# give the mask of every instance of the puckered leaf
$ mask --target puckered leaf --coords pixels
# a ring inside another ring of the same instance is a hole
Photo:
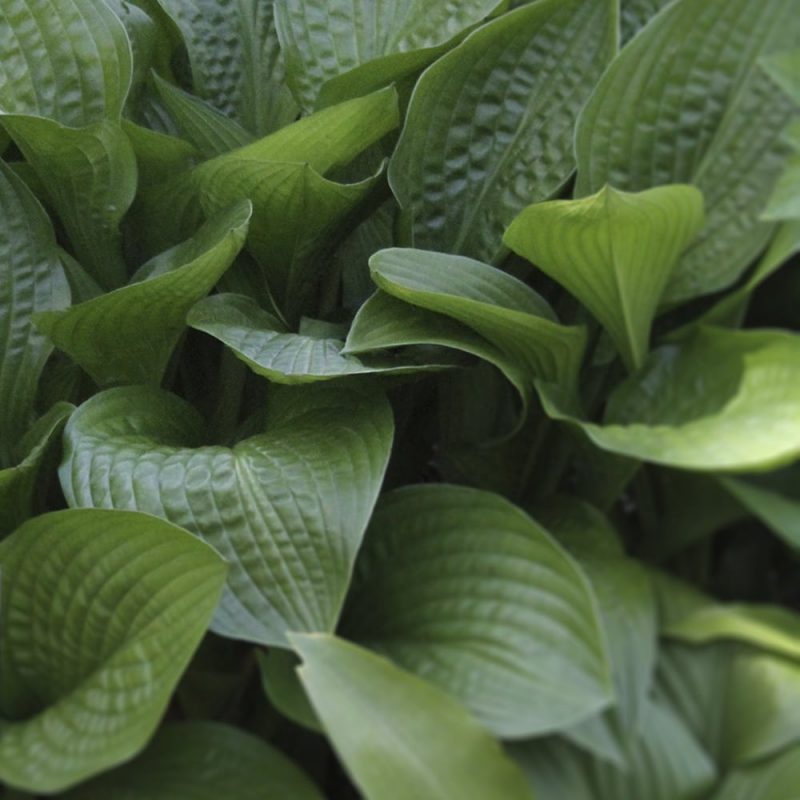
[[[335,637],[324,635],[292,635],[292,644],[304,660],[299,675],[334,746],[349,772],[367,800],[409,800],[414,797],[429,800],[485,800],[490,797],[508,800],[534,800],[520,773],[502,752],[498,745],[457,702],[431,684],[398,668],[379,656]]]
[[[195,409],[171,394],[142,387],[129,387],[100,392],[77,410],[65,432],[65,457],[59,474],[69,505],[136,509],[162,516],[204,538],[232,564],[229,579],[212,628],[221,635],[285,647],[287,631],[326,631],[336,625],[357,551],[383,477],[392,441],[392,413],[383,397],[339,388],[303,387],[301,393],[285,390],[276,396],[268,414],[266,431],[237,443],[234,447],[201,446],[204,426]]]
[[[160,383],[169,358],[185,326],[186,314],[194,303],[210,291],[233,260],[244,243],[252,208],[248,201],[244,201],[209,221],[190,239],[145,264],[129,285],[58,312],[37,314],[36,324],[60,349],[66,352],[90,374],[99,385],[118,383]]]
[[[0,555],[3,574],[0,638],[0,713],[9,721],[0,726],[0,780],[36,793],[57,791],[130,758],[144,746],[159,722],[177,682],[207,626],[225,579],[226,566],[211,548],[179,528],[145,514],[99,510],[69,510],[43,515],[27,522],[4,542]]]
[[[577,131],[578,195],[592,194],[607,183],[621,190],[636,191],[667,183],[693,183],[702,190],[706,203],[707,225],[679,262],[665,293],[665,300],[676,302],[721,289],[734,282],[771,237],[773,227],[758,220],[786,159],[787,147],[780,137],[793,112],[793,103],[758,63],[763,56],[796,46],[800,31],[800,20],[794,0],[766,0],[755,4],[745,0],[678,0],[663,11],[623,51],[603,77],[582,114]]]
[[[473,33],[464,42],[429,68],[415,86],[404,129],[390,165],[390,184],[403,210],[403,225],[412,246],[458,253],[493,262],[503,253],[502,231],[527,204],[548,198],[564,184],[574,169],[573,134],[575,119],[616,48],[616,14],[608,0],[544,0],[510,12]]]
[[[404,667],[433,682],[462,701],[492,732],[505,737],[523,737],[567,726],[609,704],[613,696],[604,643],[591,590],[581,570],[535,521],[498,495],[462,487],[440,485],[403,488],[384,496],[375,511],[358,565],[342,627],[344,634],[384,653]]]
[[[194,800],[218,800],[223,797],[233,800],[263,800],[270,797],[297,800],[322,800],[322,795],[310,780],[280,751],[253,735],[225,724],[204,721],[168,724],[158,732],[146,750],[132,762],[63,794],[64,800]]]
[[[592,197],[571,201],[560,200],[530,206],[516,218],[504,236],[505,243],[563,286],[590,310],[610,335],[629,368],[640,368],[647,353],[651,325],[664,289],[681,253],[703,225],[703,202],[701,193],[692,186],[665,186],[638,193],[619,192],[607,186]]]

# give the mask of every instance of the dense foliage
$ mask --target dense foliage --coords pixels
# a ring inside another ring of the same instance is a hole
[[[800,283],[800,7],[791,0],[440,0],[1,0],[0,28],[0,798],[55,795],[73,800],[353,800],[797,800],[800,796]]]

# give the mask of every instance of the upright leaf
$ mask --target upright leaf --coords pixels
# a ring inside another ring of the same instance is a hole
[[[335,627],[349,582],[352,566],[383,477],[392,442],[392,413],[382,396],[337,388],[309,388],[277,394],[268,415],[266,431],[242,440],[232,447],[202,446],[204,424],[192,407],[173,395],[139,386],[104,391],[80,406],[65,431],[65,455],[59,475],[70,506],[137,509],[161,516],[190,530],[214,546],[231,563],[230,577],[212,627],[217,633],[234,638],[285,647],[287,631],[330,631]]]
[[[177,682],[207,626],[224,580],[226,566],[211,548],[176,527],[144,514],[98,510],[69,510],[43,515],[27,522],[3,544],[0,556],[3,573],[0,647],[0,710],[7,721],[0,726],[0,780],[37,793],[58,791],[132,757],[145,745],[159,722]]]
[[[608,332],[630,370],[641,368],[647,352],[651,326],[661,296],[681,253],[703,225],[703,202],[701,193],[692,186],[665,186],[634,194],[619,192],[607,186],[595,195],[584,199],[570,201],[562,200],[532,205],[516,217],[504,237],[505,243],[563,286],[589,309]]]
[[[534,800],[522,776],[502,752],[499,746],[458,703],[429,683],[402,670],[377,655],[340,639],[324,635],[291,636],[292,643],[303,659],[300,676],[337,752],[366,800],[411,800],[416,797],[431,800],[483,800],[493,797],[509,800]]]
[[[503,253],[502,232],[520,210],[530,203],[548,198],[564,184],[574,169],[573,134],[575,119],[616,48],[616,13],[610,0],[542,0],[504,15],[481,28],[427,70],[415,87],[403,132],[390,165],[390,183],[403,211],[403,225],[411,245],[421,248],[443,250],[493,262]]]

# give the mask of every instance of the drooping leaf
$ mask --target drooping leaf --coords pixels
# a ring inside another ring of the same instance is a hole
[[[616,16],[613,3],[602,0],[542,0],[504,15],[471,34],[464,42],[429,68],[415,87],[402,135],[391,161],[389,175],[391,186],[402,208],[407,243],[420,248],[458,253],[493,263],[503,253],[502,232],[518,212],[532,202],[547,199],[565,183],[574,169],[573,134],[575,119],[616,48]]]
[[[190,530],[214,546],[231,563],[230,577],[212,627],[218,634],[259,643],[286,646],[286,631],[330,631],[336,625],[357,551],[383,477],[392,441],[392,420],[389,406],[381,396],[342,388],[302,387],[301,393],[286,390],[275,396],[267,417],[266,430],[229,447],[202,446],[204,425],[195,410],[177,397],[154,389],[129,387],[100,392],[79,408],[65,431],[65,457],[59,473],[69,505],[136,509],[159,515]]]
[[[64,800],[194,800],[218,800],[223,797],[233,800],[262,800],[274,797],[295,800],[322,800],[322,795],[305,774],[277,749],[251,734],[232,726],[210,721],[168,723],[157,733],[146,750],[132,762],[63,794]]]
[[[520,773],[505,756],[498,745],[458,703],[436,687],[366,650],[330,635],[294,635],[290,639],[305,663],[298,672],[334,747],[366,800],[409,800],[423,797],[427,800],[485,800],[491,796],[505,800],[534,800]]]
[[[404,488],[383,496],[374,514],[359,561],[342,626],[344,635],[366,644],[460,699],[495,735],[519,738],[563,727],[588,717],[609,703],[613,696],[603,639],[591,591],[580,569],[531,518],[497,495],[463,487],[436,485]]]
[[[609,184],[620,190],[637,191],[668,183],[694,183],[704,194],[708,224],[681,259],[666,290],[665,301],[677,302],[724,288],[735,281],[772,236],[772,225],[758,221],[788,152],[781,135],[793,112],[793,103],[759,65],[761,57],[795,46],[800,32],[800,20],[793,0],[767,0],[755,4],[746,0],[679,0],[663,10],[624,50],[603,77],[580,118],[576,136],[578,163],[577,195],[587,195]]]
[[[663,346],[652,353],[642,370],[617,387],[608,400],[603,425],[581,420],[566,412],[556,387],[539,384],[545,408],[552,417],[577,424],[598,447],[637,459],[687,469],[714,471],[745,471],[777,466],[794,460],[800,452],[800,339],[789,333],[774,331],[730,331],[703,327],[685,342]]]
[[[41,206],[22,181],[4,164],[0,164],[0,468],[14,465],[12,450],[33,420],[38,379],[52,348],[48,341],[33,328],[32,315],[39,311],[64,307],[69,303],[69,288],[60,263],[52,226]]]
[[[630,370],[641,368],[647,353],[651,327],[661,296],[681,253],[703,225],[703,202],[701,193],[692,186],[665,186],[638,193],[619,192],[607,186],[593,196],[573,201],[559,200],[530,206],[515,218],[504,237],[505,243],[563,286],[589,309],[608,332]]]
[[[5,541],[1,553],[3,573],[0,651],[0,710],[7,721],[0,728],[0,780],[31,791],[48,793],[62,789],[130,758],[144,746],[160,720],[178,679],[207,626],[225,578],[226,566],[210,547],[174,526],[145,514],[99,510],[69,510],[43,515],[27,522]]]
[[[384,0],[333,0],[285,0],[276,4],[276,26],[287,69],[287,81],[300,105],[306,110],[314,109],[323,85],[338,77],[346,81],[352,71],[360,67],[364,73],[369,73],[372,90],[425,67],[447,48],[447,43],[491,14],[500,4],[499,0],[468,0],[455,5],[444,0],[388,2]]]
[[[727,775],[719,789],[711,795],[711,800],[793,800],[797,795],[797,787],[800,783],[800,746],[796,746],[775,759],[761,762],[752,766],[734,771]]]
[[[193,237],[141,267],[141,278],[124,287],[61,311],[41,313],[36,316],[36,325],[57,347],[66,352],[90,374],[99,385],[119,383],[160,383],[169,358],[185,326],[186,315],[193,304],[210,291],[233,260],[244,243],[252,208],[248,201],[243,201],[212,219]]]

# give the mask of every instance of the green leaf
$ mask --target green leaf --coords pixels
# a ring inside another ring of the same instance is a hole
[[[226,567],[212,549],[180,529],[148,515],[104,510],[69,510],[43,515],[27,522],[5,541],[0,556],[3,573],[0,649],[0,710],[8,721],[0,727],[0,780],[37,793],[58,791],[134,756],[145,744],[157,726],[177,682],[207,626],[225,577]]]
[[[242,295],[220,294],[205,299],[194,306],[187,319],[189,325],[218,339],[257,374],[277,383],[292,384],[306,383],[348,376],[375,374],[403,374],[443,368],[444,364],[416,363],[409,359],[370,357],[359,358],[341,353],[345,343],[339,338],[328,335],[305,335],[286,332],[285,328],[275,317],[264,311],[251,299]]]
[[[547,414],[579,426],[594,444],[603,449],[645,461],[700,471],[745,471],[774,467],[794,460],[800,453],[800,339],[791,334],[775,331],[729,331],[707,327],[699,329],[686,341],[661,347],[652,353],[642,370],[617,387],[609,397],[603,425],[581,420],[566,411],[567,401],[561,399],[558,388],[538,383]]]
[[[462,254],[493,263],[503,254],[502,235],[507,225],[527,204],[550,197],[564,185],[575,167],[572,136],[576,118],[616,48],[616,4],[605,0],[543,0],[511,12],[480,28],[426,71],[415,87],[403,132],[390,164],[390,184],[403,210],[403,225],[409,245]]]
[[[104,0],[4,0],[3,14],[0,18],[0,52],[4,53],[0,71],[0,113],[30,115],[47,118],[66,126],[81,127],[106,119],[119,120],[129,89],[133,69],[131,45],[123,25]]]
[[[788,154],[780,135],[794,112],[792,103],[759,65],[761,57],[797,45],[800,23],[794,0],[765,0],[756,4],[745,0],[680,0],[668,6],[628,45],[609,68],[582,113],[575,136],[578,165],[577,195],[591,194],[608,184],[620,190],[637,191],[664,184],[693,183],[704,193],[708,223],[680,261],[667,288],[664,301],[674,303],[719,290],[733,283],[770,239],[774,227],[758,220]]]
[[[146,750],[132,762],[63,794],[64,800],[197,800],[262,800],[269,797],[297,800],[322,800],[321,793],[299,768],[277,749],[251,734],[217,721],[169,723],[158,732]]]
[[[737,770],[728,774],[719,789],[712,795],[710,800],[794,800],[797,796],[797,787],[800,783],[800,746],[796,746],[775,759],[758,763],[748,768]]]
[[[411,800],[416,797],[431,800],[485,800],[490,797],[508,800],[534,800],[522,776],[504,755],[498,745],[469,715],[458,703],[429,683],[400,669],[381,657],[345,641],[328,635],[293,635],[290,640],[304,662],[298,673],[337,752],[366,800]]]
[[[261,680],[265,693],[272,704],[286,717],[299,725],[320,733],[325,732],[303,688],[296,670],[300,660],[295,654],[286,650],[272,649],[265,653],[257,653],[258,661],[261,674]]]
[[[31,427],[16,449],[24,454],[18,464],[0,470],[0,539],[12,531],[31,515],[35,490],[41,466],[55,439],[59,437],[67,419],[74,409],[71,404],[62,402],[56,404]]]
[[[102,392],[83,404],[73,416],[65,433],[65,456],[59,474],[69,505],[137,509],[159,515],[203,537],[232,564],[228,583],[212,629],[225,636],[284,647],[286,632],[332,630],[336,625],[357,551],[383,477],[392,442],[392,413],[383,397],[340,388],[310,387],[278,393],[268,411],[266,430],[231,447],[201,446],[205,425],[191,406],[171,394],[143,387],[127,387]]]
[[[137,185],[137,169],[135,153],[126,135],[117,122],[103,121],[84,128],[67,128],[54,121],[31,116],[2,116],[1,120],[45,187],[50,200],[66,229],[77,258],[105,289],[115,288],[125,282],[126,269],[121,250],[120,222],[133,201]]]
[[[138,184],[140,189],[145,186],[162,183],[168,176],[183,173],[191,166],[193,157],[197,155],[195,147],[188,142],[173,136],[135,124],[128,120],[123,120],[122,127],[127,136],[135,154],[138,168]]]
[[[622,43],[626,43],[658,13],[671,0],[621,0],[620,21]]]
[[[453,39],[491,14],[501,3],[497,0],[466,0],[455,5],[444,0],[404,0],[397,2],[382,0],[333,0],[287,0],[276,4],[276,26],[287,68],[287,81],[300,105],[307,110],[313,109],[324,84],[341,75],[346,81],[350,72],[360,67],[370,74],[373,90],[424,67],[444,51]]]
[[[402,488],[382,497],[373,516],[350,593],[342,627],[343,634],[366,644],[458,698],[496,735],[516,738],[561,728],[588,717],[613,700],[607,656],[593,596],[583,573],[539,525],[500,496],[464,487],[437,485]]]
[[[141,268],[141,277],[124,287],[61,311],[41,313],[36,316],[36,325],[60,349],[67,353],[88,372],[99,385],[118,383],[147,383],[158,385],[177,342],[184,329],[186,316],[192,305],[209,292],[232,262],[244,243],[252,208],[248,201],[243,201],[205,224],[192,238],[155,258]]]
[[[24,183],[4,164],[0,164],[0,468],[14,465],[13,449],[33,420],[38,380],[52,347],[33,327],[32,316],[39,311],[63,307],[69,304],[69,288],[60,263],[53,229],[44,210]]]
[[[586,306],[608,332],[630,370],[641,368],[647,353],[651,327],[661,296],[681,253],[703,225],[703,202],[701,193],[692,186],[665,186],[638,193],[619,192],[607,186],[593,196],[577,200],[559,200],[530,206],[515,218],[504,237],[505,243],[563,286]]]
[[[188,51],[195,92],[225,115],[235,120],[253,135],[263,136],[292,122],[298,110],[284,81],[284,64],[275,29],[273,0],[156,0],[171,17],[181,32]]]

